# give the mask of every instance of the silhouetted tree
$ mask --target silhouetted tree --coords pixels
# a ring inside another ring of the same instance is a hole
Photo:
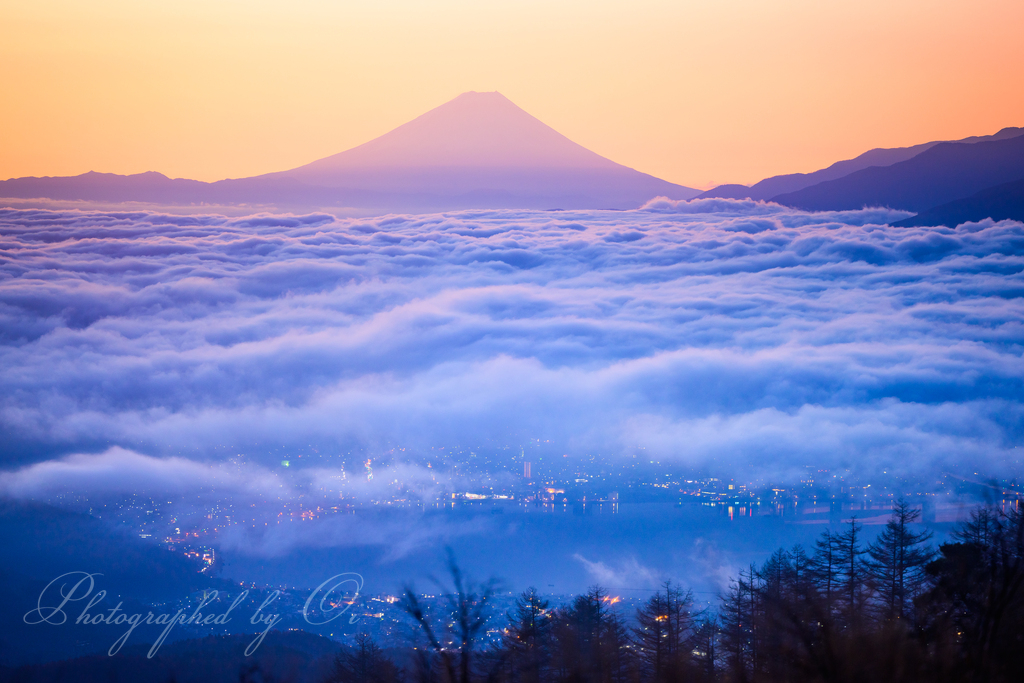
[[[626,682],[635,666],[635,658],[625,625],[620,617],[610,609],[611,600],[602,587],[593,587],[585,594],[577,597],[568,605],[556,610],[553,629],[554,645],[553,665],[558,678],[565,681],[604,683]]]
[[[667,581],[663,585],[663,591],[656,592],[636,613],[637,626],[632,629],[643,674],[649,681],[673,681],[680,680],[685,670],[691,667],[694,642],[694,621],[692,613],[693,595]]]
[[[741,571],[738,579],[731,585],[727,594],[721,598],[721,636],[722,650],[727,658],[729,670],[736,679],[745,680],[758,667],[758,622],[761,617],[761,595],[758,574],[752,564],[745,573]]]
[[[932,549],[923,545],[933,537],[930,531],[914,532],[910,526],[920,517],[920,511],[911,508],[907,501],[900,499],[894,505],[892,515],[881,534],[869,546],[867,552],[870,558],[866,566],[877,594],[882,616],[886,619],[899,619],[909,617],[914,598],[922,589],[925,579],[924,568],[934,555]]]
[[[863,526],[857,522],[857,517],[853,516],[846,527],[836,538],[839,566],[839,594],[842,606],[840,612],[844,625],[854,626],[861,617],[868,588],[866,584],[867,572],[861,556],[866,552],[862,546],[860,536]]]
[[[452,582],[452,589],[445,589],[442,585],[443,597],[449,613],[438,619],[433,618],[425,609],[411,586],[405,588],[401,605],[419,626],[426,642],[426,649],[418,652],[417,660],[420,678],[426,680],[433,680],[436,667],[444,683],[470,683],[474,673],[473,669],[478,641],[487,624],[489,605],[494,592],[494,580],[482,586],[475,586],[464,577],[452,553],[448,549],[448,567]]]
[[[809,568],[810,575],[814,585],[819,592],[829,614],[833,613],[840,588],[842,577],[841,559],[842,555],[839,536],[828,528],[815,543],[814,552],[810,559]]]
[[[705,615],[697,623],[694,629],[694,655],[700,663],[700,669],[705,680],[714,680],[717,674],[717,650],[720,628],[717,615]]]
[[[502,638],[502,648],[504,652],[504,666],[511,680],[526,683],[538,683],[543,680],[548,669],[551,656],[551,634],[553,623],[553,615],[548,602],[539,596],[536,589],[531,587],[517,598],[513,613],[508,615],[509,625]]]
[[[952,532],[955,542],[940,545],[938,556],[925,570],[934,585],[921,602],[931,618],[930,630],[933,640],[950,642],[960,650],[953,665],[963,680],[988,681],[1024,681],[1024,516],[1019,508],[1003,513],[993,508],[982,508],[972,513],[970,520]]]
[[[802,545],[798,544],[790,548],[789,555],[788,582],[791,588],[798,596],[802,596],[813,593],[815,589],[815,576],[811,559]]]
[[[398,667],[386,657],[381,649],[368,634],[358,633],[352,646],[343,648],[335,657],[332,672],[324,683],[395,683],[400,679]]]

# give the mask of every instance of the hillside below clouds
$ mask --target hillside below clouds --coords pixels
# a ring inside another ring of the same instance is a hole
[[[434,211],[482,208],[573,209],[632,209],[659,195],[681,200],[695,197],[700,191],[664,181],[614,162],[576,144],[497,93],[467,92],[382,136],[354,148],[295,169],[253,177],[207,183],[181,179],[172,180],[155,172],[128,176],[92,173],[62,178],[23,178],[0,181],[0,197],[176,204],[271,205],[279,209],[300,210],[349,207],[378,213]]]
[[[984,218],[990,218],[996,221],[1013,220],[1024,222],[1024,179],[985,189],[969,197],[952,201],[926,210],[912,217],[893,224],[898,227],[928,226],[943,225],[953,227],[969,221],[977,221]]]

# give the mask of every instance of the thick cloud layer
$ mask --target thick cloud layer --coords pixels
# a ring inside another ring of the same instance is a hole
[[[917,476],[940,470],[1010,472],[1020,465],[1024,387],[1024,226],[1014,222],[966,224],[956,228],[895,229],[886,225],[909,214],[878,209],[810,214],[761,203],[715,199],[686,202],[655,200],[641,210],[624,212],[478,212],[340,220],[328,215],[241,217],[28,210],[0,210],[0,447],[6,470],[117,446],[141,455],[83,456],[6,475],[7,490],[40,491],[57,481],[100,482],[81,468],[105,468],[115,456],[177,486],[190,478],[230,479],[218,463],[241,454],[266,469],[295,454],[387,453],[423,464],[442,447],[516,447],[530,438],[550,441],[553,450],[614,458],[636,454],[741,476],[793,476],[808,464],[866,474],[883,469]]]

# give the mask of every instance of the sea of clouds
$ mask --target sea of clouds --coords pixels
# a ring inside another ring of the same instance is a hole
[[[330,215],[178,216],[147,212],[0,210],[0,492],[35,499],[70,490],[184,492],[203,486],[244,495],[332,485],[337,473],[312,467],[284,474],[279,462],[290,453],[391,452],[387,481],[403,478],[427,489],[438,482],[422,466],[440,449],[502,443],[514,452],[528,439],[541,439],[565,454],[596,454],[611,461],[636,455],[740,478],[796,478],[810,465],[867,476],[880,471],[924,478],[943,471],[1000,476],[1019,471],[1024,429],[1024,224],[988,221],[951,228],[894,228],[886,225],[910,214],[880,209],[810,214],[771,204],[717,199],[686,202],[656,200],[636,211],[479,211],[342,220]]]

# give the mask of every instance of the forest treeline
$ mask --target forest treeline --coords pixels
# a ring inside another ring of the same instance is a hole
[[[453,560],[450,564],[453,583],[444,613],[429,613],[409,587],[401,603],[419,629],[406,661],[395,662],[365,634],[337,655],[326,683],[674,683],[683,681],[727,683],[822,682],[1024,682],[1024,516],[1019,509],[980,508],[954,530],[951,541],[933,549],[930,533],[913,530],[920,513],[903,500],[895,502],[890,521],[872,542],[864,543],[862,525],[854,518],[839,529],[827,529],[810,549],[797,546],[776,551],[760,566],[750,566],[734,579],[715,613],[695,610],[692,594],[669,581],[628,621],[614,609],[605,590],[597,586],[564,605],[553,606],[532,588],[518,597],[514,609],[497,622],[489,616],[494,586],[468,583]],[[500,644],[484,644],[486,631],[501,627]]]

